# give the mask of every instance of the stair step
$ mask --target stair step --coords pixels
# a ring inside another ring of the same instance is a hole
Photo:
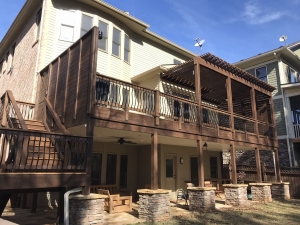
[[[46,130],[45,126],[43,125],[39,125],[33,124],[35,125],[27,124],[27,128],[30,130],[42,129]]]
[[[34,120],[25,120],[26,125],[39,125],[44,126],[44,123],[42,121]]]
[[[28,128],[28,130],[35,131],[41,132],[39,131],[43,132],[47,132],[48,131],[44,128],[46,127],[30,127],[32,128]]]

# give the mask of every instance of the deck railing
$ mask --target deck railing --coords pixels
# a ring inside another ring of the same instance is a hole
[[[85,171],[87,159],[87,150],[92,141],[91,138],[49,133],[8,129],[4,129],[0,128],[0,159],[2,171],[9,172],[35,172],[44,171],[48,172],[59,171]]]
[[[294,130],[294,134],[295,138],[299,138],[300,136],[300,124],[294,124],[293,126]]]
[[[170,119],[184,123],[199,124],[198,113],[198,104],[194,101],[189,100],[179,96],[166,94],[126,82],[102,75],[97,75],[96,82],[95,97],[97,106],[111,107],[117,109],[130,109],[132,112],[143,113],[164,119]],[[202,103],[201,108],[201,119],[202,125],[219,129],[227,130],[231,130],[231,114],[227,111],[219,109],[212,105],[206,103]],[[233,129],[239,133],[249,133],[249,135],[255,136],[256,131],[255,124],[256,121],[252,118],[233,113]],[[261,121],[257,121],[258,125],[258,135],[274,138],[274,126],[270,124]],[[156,101],[160,101],[157,105]]]
[[[20,111],[24,120],[32,120],[34,117],[34,112],[35,104],[26,102],[18,101],[16,101],[19,109],[20,109]]]

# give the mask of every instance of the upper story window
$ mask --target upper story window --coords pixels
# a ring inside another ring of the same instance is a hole
[[[181,64],[181,61],[176,59],[174,59],[174,64],[179,65],[177,64]]]
[[[268,82],[267,77],[267,71],[266,67],[261,67],[256,69],[255,68],[255,73],[256,77],[267,83]]]
[[[128,62],[129,64],[130,56],[130,41],[129,37],[125,34],[124,41],[124,61]]]
[[[112,48],[112,54],[116,56],[120,57],[120,43],[121,31],[115,28],[113,28],[113,33]]]
[[[92,27],[93,18],[89,16],[83,14],[82,16],[81,25],[81,31],[80,36],[82,36],[89,31]]]
[[[290,83],[294,83],[299,82],[299,75],[296,71],[291,68],[289,68],[288,78],[288,82]]]
[[[108,31],[108,24],[105,23],[101,21],[99,21],[98,24],[99,28],[99,32],[102,32],[102,40],[98,39],[98,48],[103,49],[101,50],[107,51],[107,47]]]
[[[60,39],[63,40],[72,42],[74,38],[74,34],[75,18],[75,11],[66,10],[62,10],[61,13],[61,20],[60,35]]]
[[[37,28],[36,39],[39,39],[40,30],[41,24],[40,26],[41,21],[42,9],[41,9],[37,12],[36,19],[36,24]]]
[[[13,46],[12,45],[11,54],[11,58],[10,69],[12,69],[13,65],[14,56],[15,52],[16,44],[15,42]]]
[[[6,61],[5,59],[6,63],[6,70],[10,69],[9,68],[8,59],[9,61],[9,52],[7,52],[6,55]]]

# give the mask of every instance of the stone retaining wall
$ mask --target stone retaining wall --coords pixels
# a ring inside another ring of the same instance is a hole
[[[247,190],[248,185],[242,184],[224,184],[223,187],[224,187],[225,195],[225,203],[226,205],[239,206],[246,206],[248,205]]]
[[[250,183],[251,189],[252,200],[254,201],[258,201],[262,203],[272,202],[271,188],[271,184],[269,183]]]
[[[284,199],[290,199],[289,183],[288,182],[285,182],[281,183],[272,183],[271,190],[272,195],[273,199],[281,200]]]
[[[215,210],[215,189],[217,188],[208,188],[194,187],[190,187],[189,189],[188,187],[189,201],[189,210],[193,211],[202,212],[206,212],[210,211]]]
[[[138,212],[139,214],[139,218],[154,223],[163,221],[171,219],[170,218],[170,202],[169,191],[165,190],[152,190],[144,189],[142,190],[138,190],[139,198],[139,208]]]
[[[91,194],[86,196],[84,195],[72,195],[68,198],[70,198],[69,203],[69,224],[72,225],[84,225],[99,224],[103,224],[104,201],[104,200],[107,196],[95,194]]]

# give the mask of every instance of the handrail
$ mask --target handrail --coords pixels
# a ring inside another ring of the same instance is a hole
[[[53,109],[51,104],[47,98],[45,98],[46,107],[50,110],[49,111],[51,114],[55,122],[61,131],[65,134],[70,134],[70,133],[61,122],[55,111]]]
[[[21,129],[26,130],[28,130],[28,128],[22,115],[15,99],[13,94],[11,90],[7,90],[6,92],[7,94],[6,96],[8,103],[10,102],[15,113],[21,127]],[[6,109],[3,109],[3,114],[5,113],[6,115]]]

